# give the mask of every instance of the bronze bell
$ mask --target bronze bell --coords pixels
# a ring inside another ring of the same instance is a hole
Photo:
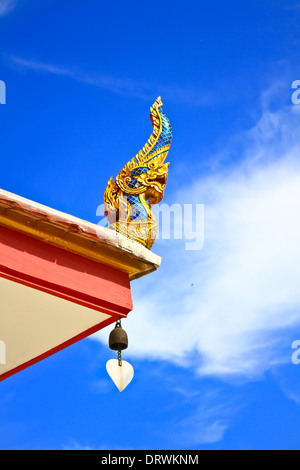
[[[118,350],[118,351],[126,349],[128,346],[128,337],[126,331],[122,329],[120,320],[119,322],[118,320],[115,327],[111,332],[109,338],[109,345],[110,349],[114,350]]]

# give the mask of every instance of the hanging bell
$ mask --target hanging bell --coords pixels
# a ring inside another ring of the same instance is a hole
[[[118,320],[115,327],[111,332],[109,338],[109,345],[110,349],[114,350],[119,351],[126,349],[128,346],[128,337],[126,331],[122,329],[120,320]]]
[[[120,392],[122,392],[132,380],[134,373],[133,366],[126,361],[122,361],[122,351],[128,347],[128,337],[126,332],[122,329],[120,319],[116,323],[115,328],[111,332],[109,336],[109,347],[113,350],[118,351],[118,359],[112,359],[107,362],[106,367],[108,373]]]

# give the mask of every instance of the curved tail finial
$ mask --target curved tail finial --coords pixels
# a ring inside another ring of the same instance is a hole
[[[172,140],[172,128],[169,120],[163,111],[163,104],[159,96],[150,109],[150,118],[153,128],[153,132],[148,141],[138,154],[127,163],[117,176],[115,181],[110,177],[104,196],[104,200],[106,208],[106,216],[111,224],[109,228],[137,241],[150,249],[154,242],[157,230],[155,218],[151,210],[151,206],[161,201],[164,195],[168,175],[169,163],[165,163]]]

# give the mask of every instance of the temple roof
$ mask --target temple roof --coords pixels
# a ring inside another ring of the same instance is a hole
[[[32,237],[80,255],[119,269],[128,273],[131,281],[154,271],[160,266],[161,258],[140,244],[97,224],[91,223],[24,198],[0,189],[0,224]]]

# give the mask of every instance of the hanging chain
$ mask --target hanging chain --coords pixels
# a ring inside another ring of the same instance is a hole
[[[122,366],[122,354],[120,348],[118,351],[118,365],[121,366]],[[123,327],[121,325],[121,319],[118,319],[116,322],[115,328],[119,328]]]
[[[121,368],[122,364],[122,355],[121,350],[118,350],[118,364]],[[121,321],[119,318],[116,323],[116,327],[120,327],[121,329]]]
[[[121,366],[122,366],[122,357],[121,350],[118,350],[118,365]]]

